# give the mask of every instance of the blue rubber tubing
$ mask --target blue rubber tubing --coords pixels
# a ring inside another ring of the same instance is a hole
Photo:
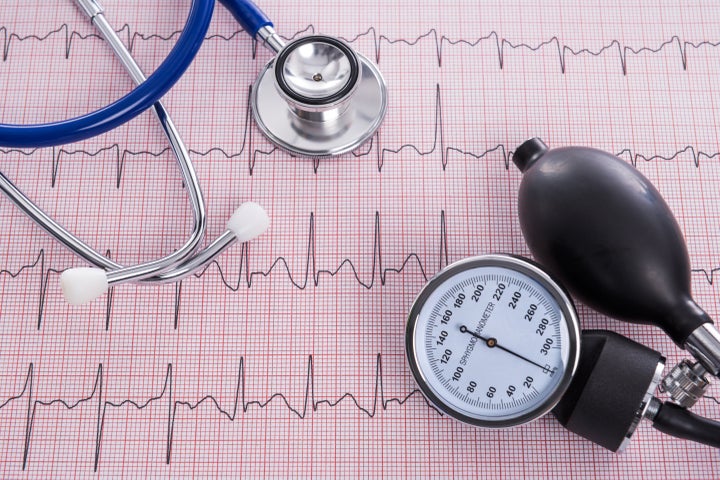
[[[52,123],[20,125],[10,124],[0,124],[0,146],[15,148],[32,148],[47,147],[81,141],[107,132],[131,120],[155,104],[177,82],[193,60],[204,40],[212,18],[215,0],[193,0],[185,27],[175,46],[167,57],[152,75],[142,84],[120,99],[96,111],[74,118]]]
[[[266,26],[273,27],[273,23],[269,19],[265,13],[251,0],[219,0],[230,12],[235,18],[246,32],[254,39],[260,29]]]

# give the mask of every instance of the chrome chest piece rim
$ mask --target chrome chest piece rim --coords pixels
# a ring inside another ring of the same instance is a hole
[[[387,107],[387,89],[385,81],[376,66],[363,56],[355,52],[345,43],[332,37],[320,36],[302,37],[290,43],[281,50],[277,56],[265,65],[253,87],[251,97],[251,107],[258,127],[273,143],[292,154],[313,157],[331,156],[346,153],[360,146],[376,132],[383,120]]]

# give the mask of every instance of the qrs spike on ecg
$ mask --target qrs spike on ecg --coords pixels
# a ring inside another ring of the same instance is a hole
[[[479,47],[488,44],[496,56],[498,68],[502,70],[506,65],[506,54],[508,50],[523,50],[535,53],[543,51],[548,47],[556,52],[560,73],[567,73],[567,57],[616,55],[619,61],[620,71],[623,75],[628,75],[628,59],[629,55],[658,54],[667,49],[674,49],[678,56],[683,70],[687,70],[689,49],[697,50],[706,47],[714,48],[720,46],[720,41],[716,42],[708,40],[695,41],[683,40],[677,35],[650,45],[635,46],[626,44],[615,38],[596,48],[576,47],[563,43],[556,35],[532,44],[508,39],[493,31],[472,39],[454,38],[441,33],[435,27],[413,38],[394,38],[378,32],[376,27],[372,26],[353,37],[340,37],[352,43],[366,37],[371,38],[375,62],[381,64],[383,46],[390,46],[398,44],[414,47],[425,41],[429,41],[434,47],[438,67],[442,67],[444,49],[453,46]],[[0,37],[3,41],[2,56],[3,63],[9,60],[12,45],[16,42],[25,42],[30,41],[41,42],[51,40],[58,36],[64,39],[64,57],[69,58],[75,41],[101,38],[96,33],[83,33],[73,29],[67,24],[63,24],[56,28],[43,33],[23,35],[9,30],[7,26],[0,26]],[[125,24],[117,31],[126,37],[128,48],[132,51],[138,41],[173,41],[182,31],[176,30],[165,35],[155,34],[145,34],[133,30],[129,24]],[[227,34],[211,34],[205,39],[229,42],[246,33],[240,29]],[[311,24],[294,33],[288,40],[302,35],[315,33],[316,27]],[[253,41],[250,48],[252,58],[256,59],[257,43]]]
[[[167,406],[166,433],[166,463],[171,463],[176,419],[179,408],[194,411],[204,404],[210,404],[217,412],[219,419],[233,422],[253,408],[263,409],[274,403],[281,403],[292,415],[301,420],[307,418],[309,414],[325,407],[332,408],[350,402],[362,414],[373,419],[380,410],[385,411],[394,403],[402,407],[412,396],[417,396],[433,411],[439,415],[438,411],[427,402],[417,388],[402,396],[386,397],[383,381],[382,356],[378,353],[376,357],[372,397],[369,405],[363,405],[355,394],[347,392],[334,398],[316,398],[316,379],[313,355],[308,357],[302,400],[294,405],[284,393],[274,392],[262,400],[251,400],[246,397],[246,376],[245,357],[240,358],[234,395],[229,407],[212,395],[205,395],[195,401],[179,400],[174,396],[173,383],[173,364],[168,364],[161,392],[142,401],[127,399],[116,401],[109,400],[104,396],[105,377],[103,364],[99,364],[90,393],[76,400],[57,398],[41,400],[36,397],[36,377],[34,364],[29,364],[21,392],[0,402],[0,411],[26,399],[26,412],[22,464],[24,470],[31,459],[32,440],[38,409],[60,406],[70,411],[96,402],[96,414],[94,444],[94,468],[97,472],[101,460],[103,435],[108,409],[133,408],[140,411],[165,400]]]

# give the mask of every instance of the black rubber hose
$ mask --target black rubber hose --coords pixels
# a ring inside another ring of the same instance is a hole
[[[653,420],[653,427],[666,434],[676,437],[693,441],[717,448],[720,448],[720,422],[708,419],[695,414],[681,407],[671,403],[665,402],[660,408],[657,414]]]

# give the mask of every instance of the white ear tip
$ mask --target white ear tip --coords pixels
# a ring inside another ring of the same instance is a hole
[[[105,293],[108,289],[108,282],[106,273],[103,269],[95,268],[82,267],[65,270],[61,275],[60,280],[63,293],[65,298],[70,305],[80,305],[88,303]]]
[[[257,237],[266,231],[270,225],[270,220],[265,210],[258,204],[254,202],[246,202],[236,209],[227,224],[227,228],[232,231],[240,242],[247,242]]]

